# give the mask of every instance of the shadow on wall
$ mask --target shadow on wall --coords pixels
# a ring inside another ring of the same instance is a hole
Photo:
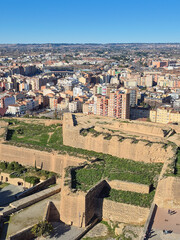
[[[53,222],[60,222],[60,216],[59,211],[53,202],[51,202],[50,209],[50,213],[48,221]]]
[[[71,229],[71,226],[64,224],[66,223],[60,222],[54,222],[53,224],[52,222],[53,228],[53,232],[50,237],[53,238],[51,237],[55,238],[58,238],[63,235]]]
[[[76,116],[73,114],[72,117],[74,126],[78,125],[77,124]]]
[[[9,190],[4,190],[2,191],[1,189],[0,194],[0,207],[4,206],[16,200],[16,194],[18,193],[13,193],[13,191],[12,191],[8,189]]]
[[[94,221],[95,218],[97,218],[100,220],[102,220],[103,212],[103,204],[104,198],[109,197],[109,195],[111,188],[109,184],[104,180],[98,184],[89,191],[86,196],[85,209],[85,224],[86,226],[90,224]]]
[[[2,240],[6,240],[7,238],[6,239],[9,224],[10,217],[8,215],[4,220],[4,221],[5,222],[1,223],[0,228],[0,239]]]

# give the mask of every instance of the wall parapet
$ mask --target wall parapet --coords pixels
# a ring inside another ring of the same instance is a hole
[[[46,188],[51,185],[56,183],[56,179],[55,176],[52,177],[44,181],[39,183],[32,187],[27,190],[24,191],[24,192],[17,194],[17,197],[18,199],[21,198],[28,196],[37,192],[38,191],[42,190]]]
[[[81,135],[80,132],[83,126],[77,124],[75,127],[73,123],[72,114],[64,114],[63,125],[63,144],[69,146],[77,148],[86,149],[91,151],[100,152],[105,154],[109,154],[120,158],[131,159],[135,161],[140,161],[150,163],[157,163],[159,162],[164,163],[168,159],[174,156],[174,152],[172,146],[169,145],[163,148],[164,145],[156,142],[149,144],[145,141],[141,141],[137,139],[137,141],[132,141],[132,139],[125,139],[122,141],[119,140],[118,136],[112,136],[111,139],[105,139],[103,135],[101,134],[97,136],[93,136],[91,133],[86,136]]]
[[[121,222],[129,224],[137,225],[141,225],[145,223],[149,213],[149,209],[147,208],[139,207],[127,204],[116,202],[110,200],[104,199],[103,204],[103,220],[117,222]]]
[[[131,182],[127,182],[118,180],[113,180],[111,181],[107,181],[111,188],[118,190],[127,191],[135,192],[144,194],[148,194],[150,191],[150,186],[143,184],[135,183]]]
[[[31,240],[35,237],[34,236],[31,231],[32,229],[35,225],[32,225],[19,231],[14,234],[10,235],[8,239],[11,240],[23,240],[21,239]]]
[[[146,222],[144,226],[143,232],[141,240],[144,240],[144,238],[146,235],[147,234],[150,232],[152,226],[153,220],[155,216],[157,209],[157,205],[153,203],[151,206],[150,212]]]

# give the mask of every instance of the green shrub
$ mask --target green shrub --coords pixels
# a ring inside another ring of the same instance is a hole
[[[33,176],[26,176],[25,179],[26,182],[33,184],[33,186],[36,184],[40,182],[40,178]]]
[[[98,161],[87,166],[83,168],[75,170],[76,173],[73,175],[77,178],[73,181],[76,182],[76,188],[84,191],[88,190],[99,181],[106,178],[109,180],[120,180],[125,181],[145,184],[149,185],[153,184],[154,186],[156,185],[157,177],[160,173],[162,167],[161,163],[152,164],[148,164],[141,162],[136,162],[131,160],[123,159],[107,155],[102,156],[100,159],[104,159],[102,161]]]
[[[152,193],[147,194],[143,194],[134,192],[124,191],[112,189],[110,191],[110,195],[108,199],[114,201],[129,204],[138,206],[143,207],[148,207],[148,209],[151,205],[152,204],[155,192],[155,191],[150,192]]]
[[[51,234],[52,230],[53,232],[53,228],[52,224],[46,221],[40,221],[39,223],[34,226],[31,230],[31,231],[35,237],[39,237],[42,236],[46,237]]]
[[[0,169],[2,169],[2,171],[6,170],[8,165],[8,163],[6,162],[0,162]]]

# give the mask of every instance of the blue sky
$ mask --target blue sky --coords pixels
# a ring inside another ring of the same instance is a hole
[[[0,0],[0,43],[93,43],[150,42],[180,42],[180,0],[65,0]]]

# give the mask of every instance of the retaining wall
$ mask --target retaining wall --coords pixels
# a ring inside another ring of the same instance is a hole
[[[129,224],[140,225],[144,224],[145,223],[148,216],[150,210],[148,208],[144,208],[127,204],[115,202],[110,200],[104,199],[103,204],[103,220],[117,222],[121,222]]]
[[[35,164],[39,169],[42,165],[42,169],[45,170],[51,171],[57,173],[61,175],[63,170],[64,170],[64,167],[71,166],[76,166],[85,161],[84,159],[67,155],[63,155],[55,153],[50,153],[33,149],[30,149],[22,147],[18,147],[6,144],[0,144],[0,161],[4,161],[9,162],[15,161],[23,165],[28,166],[33,166],[34,168]]]
[[[78,125],[74,126],[72,114],[64,114],[63,123],[63,144],[69,146],[85,149],[112,155],[121,158],[131,159],[135,161],[140,161],[149,163],[152,162],[160,162],[164,163],[168,159],[174,156],[173,150],[171,146],[168,146],[167,149],[163,148],[163,145],[158,143],[153,143],[151,146],[146,144],[148,142],[140,141],[136,142],[138,143],[133,143],[132,139],[126,139],[120,142],[118,136],[113,136],[110,140],[106,140],[102,134],[95,138],[90,132],[87,136],[82,136],[80,133],[82,127]]]
[[[25,191],[19,194],[17,194],[17,198],[22,198],[28,196],[37,192],[46,188],[51,185],[56,183],[56,179],[54,175],[53,177],[50,178],[40,183],[39,183]]]
[[[12,240],[30,240],[34,239],[34,235],[31,233],[31,229],[32,229],[34,225],[30,226],[26,228],[25,228],[18,232],[8,237],[10,238],[7,239]]]
[[[4,217],[16,212],[27,207],[32,205],[33,204],[51,196],[57,193],[61,190],[59,186],[55,186],[55,187],[50,188],[37,193],[32,195],[19,200],[15,201],[8,205],[12,208],[10,210],[8,207],[8,210],[2,212]]]
[[[108,185],[109,184],[111,188],[118,190],[127,191],[135,192],[144,194],[148,194],[150,189],[150,186],[142,184],[135,183],[131,182],[127,182],[118,180],[111,180],[113,181],[108,181]]]

